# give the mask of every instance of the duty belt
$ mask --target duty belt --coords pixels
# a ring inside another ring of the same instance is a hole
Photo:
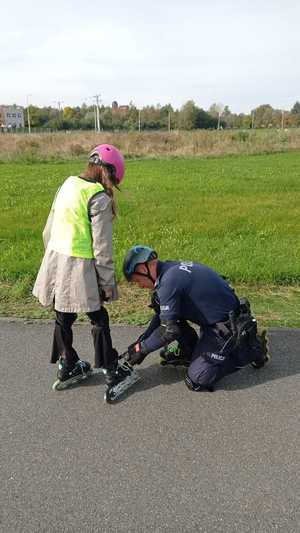
[[[237,333],[236,321],[240,314],[240,309],[236,310],[233,310],[228,313],[229,318],[227,321],[215,323],[213,327],[217,332],[221,334],[221,336],[226,338],[228,336],[232,335],[236,335]]]

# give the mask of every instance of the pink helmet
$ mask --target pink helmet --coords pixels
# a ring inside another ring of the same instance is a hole
[[[101,166],[112,166],[115,172],[115,177],[118,184],[122,181],[125,171],[125,165],[123,156],[117,148],[112,145],[106,144],[102,144],[95,147],[92,151],[89,156],[89,162]]]

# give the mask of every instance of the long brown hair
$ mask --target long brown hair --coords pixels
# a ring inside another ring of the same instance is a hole
[[[96,181],[102,184],[104,188],[106,193],[111,197],[112,201],[112,208],[113,216],[116,216],[117,212],[117,208],[115,199],[114,194],[114,187],[115,185],[113,177],[111,174],[110,169],[103,166],[96,165],[92,163],[88,163],[86,170],[80,174],[81,177],[95,181]]]

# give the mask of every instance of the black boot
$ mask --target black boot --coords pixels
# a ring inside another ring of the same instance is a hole
[[[81,381],[85,379],[92,373],[90,363],[80,360],[77,361],[74,365],[70,366],[66,365],[66,359],[60,358],[58,367],[57,378],[56,382],[52,385],[53,390],[61,390],[66,388],[72,384]]]
[[[104,398],[106,402],[111,403],[115,401],[132,386],[140,379],[138,374],[128,363],[119,364],[117,370],[107,370],[106,375],[106,389],[105,393]]]
[[[258,369],[264,367],[266,363],[270,360],[270,356],[268,348],[269,348],[267,335],[267,331],[263,330],[261,334],[256,334],[256,341],[253,345],[253,350],[254,360],[250,363],[253,368]]]

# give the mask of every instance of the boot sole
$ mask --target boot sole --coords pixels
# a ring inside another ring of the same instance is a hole
[[[121,382],[109,391],[106,390],[104,395],[104,399],[106,403],[113,403],[117,401],[121,396],[141,379],[139,375],[135,373],[134,378],[133,380],[131,375],[130,377],[129,377],[125,380]]]
[[[265,354],[265,361],[263,362],[259,362],[257,363],[254,361],[250,363],[250,366],[255,369],[260,369],[262,368],[270,361],[271,357],[269,350],[269,340],[267,334],[267,330],[263,330],[260,336],[262,344],[262,349],[264,350]]]
[[[75,376],[74,377],[64,381],[62,381],[58,379],[53,383],[52,388],[53,391],[59,391],[64,390],[73,385],[80,382],[85,380],[91,376],[94,372],[91,370],[85,374],[81,375]]]

